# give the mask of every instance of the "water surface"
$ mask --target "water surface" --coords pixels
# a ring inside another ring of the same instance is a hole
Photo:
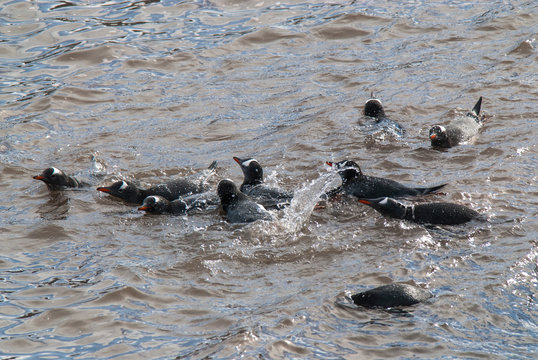
[[[537,350],[537,169],[538,7],[531,1],[470,3],[455,1],[402,3],[372,1],[335,3],[255,1],[13,1],[0,4],[0,156],[1,170],[0,354],[7,358],[257,358],[534,358]],[[231,156],[256,157],[264,167],[267,182],[296,191],[295,202],[274,221],[235,226],[226,222],[217,208],[190,216],[149,216],[94,189],[123,177],[148,185],[176,176],[196,176],[214,160],[220,162],[216,174],[207,181],[213,186],[223,177],[240,183],[243,175]],[[339,178],[324,163],[348,158],[358,162],[365,173],[422,186],[449,182],[443,193],[417,201],[450,201],[467,205],[485,215],[487,222],[437,229],[385,218],[366,206],[349,201],[314,210],[318,195],[338,184]],[[418,284],[436,295],[431,301],[397,312],[346,307],[346,297],[360,290],[397,281]],[[470,109],[481,95],[487,120],[479,135],[468,143],[442,152],[429,147],[428,127]],[[31,177],[53,165],[93,184],[87,189],[52,192]],[[387,114],[407,130],[403,137],[376,127],[360,113],[371,92],[383,101]]]

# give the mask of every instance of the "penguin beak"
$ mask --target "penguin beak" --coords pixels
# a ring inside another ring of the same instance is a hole
[[[333,166],[333,162],[327,161],[326,164],[327,165],[332,167]]]
[[[142,206],[137,208],[139,209],[137,210],[142,211],[147,211],[151,208],[147,206]]]
[[[370,201],[362,199],[357,200],[361,203],[368,205],[372,205],[372,203]]]
[[[40,175],[37,175],[33,177],[33,179],[40,180],[44,180],[44,176]]]
[[[432,134],[430,137],[431,140],[433,140],[438,136],[436,134]]]
[[[234,162],[235,160],[240,166],[242,162],[242,161],[241,159],[237,157],[233,157]]]
[[[109,193],[110,191],[111,190],[105,187],[99,187],[95,190],[102,192]]]

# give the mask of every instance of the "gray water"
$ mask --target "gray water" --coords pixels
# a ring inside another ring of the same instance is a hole
[[[14,1],[0,3],[0,184],[0,240],[0,354],[2,358],[82,359],[259,358],[535,358],[537,350],[537,207],[538,7],[534,2],[396,2],[374,1],[322,3],[259,1]],[[178,176],[195,177],[215,159],[220,167],[207,181],[213,188],[222,177],[242,182],[242,172],[231,156],[254,157],[264,166],[267,183],[295,191],[297,197],[289,208],[275,214],[276,221],[229,225],[218,208],[186,216],[151,216],[94,189],[125,177],[146,186]],[[339,177],[324,163],[348,158],[360,163],[364,173],[422,186],[448,183],[441,193],[415,201],[450,201],[470,206],[488,220],[454,227],[432,228],[387,218],[354,200],[328,204],[325,209],[313,209],[320,194],[339,184]],[[359,291],[398,280],[426,288],[435,295],[432,300],[397,312],[351,306],[348,296]],[[472,141],[445,151],[430,148],[428,128],[469,110],[481,95],[485,125]],[[92,184],[86,189],[52,192],[32,177],[52,165]],[[362,115],[362,107],[372,91],[383,101],[388,116],[407,129],[403,137],[375,126]]]

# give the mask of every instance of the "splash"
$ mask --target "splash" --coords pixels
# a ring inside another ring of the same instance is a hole
[[[334,177],[334,172],[332,171],[321,175],[321,176],[307,183],[302,187],[294,192],[294,196],[289,206],[283,210],[284,215],[278,222],[281,228],[288,234],[296,235],[303,227],[310,217],[316,205],[320,200],[322,195],[326,193],[329,187],[333,183]]]

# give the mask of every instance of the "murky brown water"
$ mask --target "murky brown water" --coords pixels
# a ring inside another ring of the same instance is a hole
[[[1,358],[128,358],[385,358],[394,357],[533,358],[538,350],[537,297],[537,212],[538,26],[538,8],[533,1],[478,3],[444,2],[411,4],[379,1],[328,3],[241,1],[106,1],[13,1],[0,4],[0,160],[1,164],[0,347]],[[256,157],[264,167],[268,182],[297,191],[294,203],[273,222],[230,226],[216,210],[185,217],[142,215],[133,207],[96,192],[94,188],[123,177],[150,184],[176,176],[191,176],[218,159],[220,167],[210,183],[229,177],[239,183],[243,175],[231,156]],[[488,217],[488,222],[436,229],[384,218],[364,205],[348,202],[313,211],[318,195],[338,182],[338,176],[326,169],[325,160],[356,159],[366,173],[419,185],[449,183],[443,195],[429,195],[426,199],[464,203]],[[353,292],[396,281],[418,284],[434,293],[435,299],[398,313],[341,306]],[[469,109],[483,95],[482,109],[489,119],[475,141],[444,151],[431,149],[427,129],[460,109]],[[91,188],[52,193],[31,177],[54,165],[93,184]],[[372,90],[384,103],[388,115],[407,129],[402,138],[376,128],[360,113]]]

